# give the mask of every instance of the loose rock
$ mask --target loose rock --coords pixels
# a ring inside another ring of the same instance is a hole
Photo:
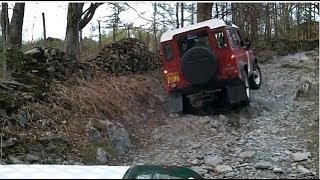
[[[107,127],[109,138],[112,143],[113,147],[116,149],[119,154],[125,154],[129,149],[132,146],[131,141],[129,137],[129,134],[126,129],[123,128],[110,121],[107,121]]]
[[[304,166],[299,165],[297,168],[298,172],[299,172],[303,175],[308,175],[312,172],[310,170],[303,167]]]
[[[14,156],[9,156],[9,159],[12,164],[25,164],[25,163],[17,158],[13,157]]]
[[[15,145],[18,140],[15,138],[11,138],[7,140],[8,141],[3,142],[2,147],[4,148],[9,147]]]
[[[233,170],[231,166],[225,165],[218,165],[215,167],[215,171],[219,174],[232,171]]]
[[[40,160],[40,157],[30,154],[28,154],[25,156],[25,160],[29,161],[30,162],[36,162]]]
[[[291,153],[291,157],[295,162],[307,160],[309,155],[309,153],[303,153],[297,152],[299,153]]]
[[[250,121],[246,118],[241,116],[239,120],[239,124],[242,125],[244,125],[248,123]]]
[[[195,144],[190,148],[195,149],[196,149],[202,146],[201,145],[200,143],[197,143]]]
[[[96,128],[92,127],[89,128],[89,134],[88,132],[90,141],[96,142],[101,140],[102,138],[101,134]]]
[[[254,164],[254,166],[255,168],[260,169],[268,169],[272,168],[273,165],[269,162],[265,161],[260,161]]]
[[[221,155],[215,155],[213,156],[205,156],[204,158],[204,162],[206,165],[214,167],[223,162],[223,159]]]
[[[215,128],[218,128],[220,123],[218,120],[214,119],[210,120],[210,125]]]
[[[280,168],[275,166],[273,168],[273,172],[276,173],[283,173],[285,171]]]
[[[105,151],[101,148],[99,147],[96,154],[97,154],[96,159],[97,159],[99,163],[104,164],[106,164],[107,163],[109,158],[110,158],[110,155]]]
[[[244,158],[250,158],[254,156],[255,154],[255,152],[253,151],[243,151],[245,152],[241,152],[239,155],[239,157]]]

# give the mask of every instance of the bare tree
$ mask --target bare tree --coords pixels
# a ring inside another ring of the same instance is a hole
[[[84,4],[85,3],[69,3],[68,7],[67,22],[66,34],[65,38],[64,51],[75,61],[79,61],[79,32],[89,23],[98,7],[104,3],[91,3],[90,7],[84,11],[82,11]]]

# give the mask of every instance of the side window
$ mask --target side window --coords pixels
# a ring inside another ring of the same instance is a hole
[[[165,46],[164,44],[164,50],[165,60],[167,60],[168,61],[173,59],[173,53],[172,46],[170,44],[166,44]]]
[[[227,45],[225,41],[225,37],[224,32],[217,32],[216,31],[215,36],[217,43],[218,48],[225,48]]]
[[[227,30],[230,37],[231,43],[233,47],[240,47],[241,45],[241,40],[239,36],[235,30],[233,29],[229,29]]]

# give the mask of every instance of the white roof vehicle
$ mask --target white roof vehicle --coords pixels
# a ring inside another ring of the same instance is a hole
[[[204,27],[208,27],[211,29],[212,29],[224,26],[231,26],[236,28],[240,28],[239,27],[232,23],[229,24],[224,21],[220,19],[212,19],[205,21],[201,22],[191,25],[176,29],[165,31],[167,32],[163,33],[160,39],[160,42],[163,42],[168,41],[172,39],[174,35],[193,30]]]

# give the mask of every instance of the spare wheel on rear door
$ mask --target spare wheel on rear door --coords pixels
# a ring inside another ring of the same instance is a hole
[[[216,78],[217,73],[218,69],[218,59],[216,55],[209,49],[205,47],[198,46],[192,48],[185,53],[182,58],[182,72],[184,76],[184,78],[194,85],[197,85],[204,84],[211,80]]]

